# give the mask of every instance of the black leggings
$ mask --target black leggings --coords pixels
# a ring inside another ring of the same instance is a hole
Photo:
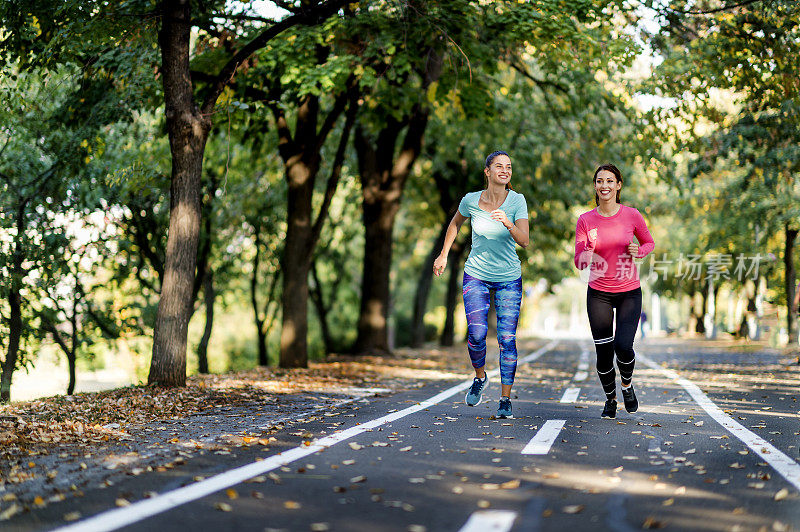
[[[613,359],[615,354],[622,383],[626,385],[631,382],[635,361],[633,342],[637,330],[641,312],[642,298],[641,288],[618,293],[600,291],[589,287],[587,294],[587,308],[590,325],[597,355],[597,372],[606,396],[610,399],[616,396],[615,373]],[[614,310],[616,308],[616,331],[613,326]]]

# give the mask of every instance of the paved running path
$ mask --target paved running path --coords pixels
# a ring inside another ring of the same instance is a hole
[[[115,499],[141,500],[145,492],[157,491],[166,510],[125,526],[121,530],[151,531],[206,530],[476,531],[593,529],[623,531],[657,528],[669,530],[786,530],[800,528],[799,479],[792,476],[797,465],[800,411],[797,369],[781,364],[778,355],[766,353],[734,353],[706,349],[693,344],[660,342],[640,344],[635,380],[642,408],[632,416],[621,408],[616,420],[599,420],[603,395],[594,372],[592,345],[586,341],[563,341],[551,349],[538,351],[535,361],[519,366],[513,400],[515,420],[492,420],[499,397],[499,380],[495,375],[486,393],[487,400],[475,408],[465,406],[462,391],[437,402],[422,403],[464,381],[436,382],[418,390],[360,402],[287,427],[268,450],[242,448],[234,455],[204,455],[168,472],[147,474],[23,515],[0,525],[3,530],[49,530],[67,525],[62,516],[76,510],[86,517],[116,509]],[[238,482],[214,492],[213,476],[253,463],[255,469],[273,468],[251,482]],[[706,406],[746,430],[744,436],[773,446],[766,459],[761,448],[753,449],[722,425],[697,402],[705,396]],[[335,443],[284,466],[272,465],[278,452],[303,455],[318,441]],[[108,513],[101,527],[82,520],[71,524],[73,530],[112,530],[123,514]],[[210,486],[207,495],[169,502],[178,488]],[[130,516],[140,507],[133,505],[123,515]],[[694,398],[686,387],[697,384]],[[409,406],[419,411],[404,415]]]

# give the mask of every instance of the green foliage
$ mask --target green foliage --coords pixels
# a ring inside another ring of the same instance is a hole
[[[669,248],[686,254],[718,254],[773,257],[783,255],[783,226],[798,228],[798,125],[797,103],[800,99],[800,84],[796,75],[800,62],[798,32],[800,6],[795,2],[775,0],[703,14],[686,14],[705,9],[707,5],[673,1],[659,7],[661,28],[650,43],[662,59],[647,87],[651,93],[672,98],[669,105],[653,112],[655,126],[666,133],[672,147],[661,155],[675,166],[674,190],[668,190],[661,204],[663,214],[687,221],[668,233]],[[783,296],[782,267],[768,259],[760,273],[767,276],[773,296]],[[671,280],[658,283],[663,289],[693,291],[698,285]],[[738,290],[742,285],[734,278],[730,282]]]

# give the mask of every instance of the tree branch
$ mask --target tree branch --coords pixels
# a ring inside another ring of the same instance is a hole
[[[274,298],[275,291],[282,271],[278,268],[273,274],[267,300],[264,307],[264,312],[265,318],[263,332],[267,333],[271,328],[275,318],[277,315],[277,311],[280,306],[275,306],[275,313],[270,312]]]
[[[259,307],[257,299],[258,273],[260,262],[261,243],[260,236],[260,227],[253,225],[254,231],[254,235],[255,255],[253,261],[253,271],[250,283],[251,293],[251,302],[257,327],[261,330],[263,330],[264,317],[263,319],[259,312]]]
[[[342,7],[347,4],[349,0],[329,0],[309,9],[304,10],[286,18],[265,30],[237,52],[219,72],[210,92],[203,103],[201,112],[205,115],[210,115],[219,97],[225,88],[231,81],[240,65],[254,53],[265,46],[270,40],[289,28],[299,25],[311,25],[334,14]]]
[[[133,208],[131,208],[131,227],[135,242],[140,250],[140,257],[144,257],[148,259],[150,264],[157,273],[160,279],[163,279],[164,269],[164,265],[161,258],[151,245],[151,243],[147,236],[148,225],[155,236],[156,229],[150,221],[136,214]]]
[[[46,170],[35,177],[29,182],[24,184],[23,187],[33,187],[34,189],[29,195],[22,198],[22,202],[26,203],[35,197],[41,194],[40,187],[51,178],[55,175],[56,169],[56,162]]]
[[[56,328],[54,324],[49,320],[45,318],[40,316],[42,323],[43,329],[51,334],[54,340],[61,348],[65,355],[69,356],[73,355],[60,333]]]
[[[344,110],[348,100],[351,97],[349,91],[339,95],[336,99],[333,107],[327,116],[317,135],[317,140],[316,151],[318,152],[324,144],[327,137],[341,114]],[[353,79],[351,77],[348,81],[346,86],[351,87]]]
[[[1,158],[7,147],[12,139],[11,135],[9,135],[4,144],[2,148],[1,150],[0,148],[0,158]]]
[[[555,88],[565,94],[569,95],[569,90],[564,86],[552,81],[539,79],[534,76],[523,66],[512,60],[509,65],[527,78],[534,82],[538,87],[550,86]]]
[[[211,15],[211,19],[239,20],[242,21],[251,21],[262,22],[271,24],[275,24],[277,22],[275,20],[259,16],[242,14],[219,14],[217,15]]]
[[[734,4],[726,5],[722,7],[708,10],[688,11],[680,10],[665,6],[665,10],[669,11],[673,13],[695,15],[712,14],[752,4],[760,2],[764,0],[745,0]]]
[[[350,95],[350,102],[342,134],[338,146],[329,178],[327,182],[324,196],[320,211],[312,228],[310,243],[308,248],[309,255],[313,250],[319,238],[326,219],[328,216],[329,207],[336,190],[341,174],[346,152],[346,149],[358,109],[356,91],[351,88]]]

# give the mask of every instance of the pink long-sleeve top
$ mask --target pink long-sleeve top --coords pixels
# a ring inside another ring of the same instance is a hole
[[[600,215],[596,209],[583,213],[578,220],[576,229],[574,262],[578,269],[583,270],[589,266],[589,286],[597,290],[616,293],[633,290],[640,287],[638,271],[627,248],[635,235],[639,243],[639,249],[636,258],[643,258],[654,249],[654,241],[648,230],[644,219],[637,209],[620,204],[618,212],[612,216],[606,217]],[[592,229],[597,229],[597,239],[591,243],[588,235]]]

